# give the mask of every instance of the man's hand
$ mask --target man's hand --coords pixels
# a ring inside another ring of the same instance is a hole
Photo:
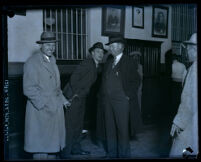
[[[64,106],[66,109],[70,107],[71,105],[71,103],[67,100],[64,104]]]
[[[184,131],[182,129],[175,124],[173,122],[170,134],[172,137],[179,135],[181,132],[182,131]]]

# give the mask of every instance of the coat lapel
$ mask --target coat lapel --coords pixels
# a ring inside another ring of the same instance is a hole
[[[56,82],[56,84],[58,84],[58,80],[57,77],[58,79],[57,75],[58,75],[56,68],[55,70],[55,64],[54,66],[55,62],[55,59],[52,57],[54,57],[53,55],[50,59],[50,62],[48,62],[48,61],[41,52],[41,56],[42,64],[46,70],[50,73],[51,73],[51,75],[55,78]]]
[[[56,64],[56,61],[53,55],[51,58],[52,63],[51,64],[54,71],[54,76],[56,80],[56,84],[59,85],[60,83],[60,77],[58,68]]]

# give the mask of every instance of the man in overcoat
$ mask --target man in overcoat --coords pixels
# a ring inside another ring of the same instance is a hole
[[[105,44],[109,46],[110,51],[114,58],[107,60],[103,69],[102,92],[104,111],[106,132],[107,150],[107,154],[108,158],[126,158],[130,157],[129,132],[129,128],[130,112],[133,107],[138,100],[137,95],[138,88],[140,83],[140,77],[137,71],[137,64],[123,52],[126,44],[125,40],[121,37],[109,37],[109,43]]]
[[[66,98],[64,97],[60,87],[60,76],[58,68],[56,64],[55,58],[53,54],[55,50],[55,45],[57,41],[54,33],[50,32],[43,32],[41,35],[41,40],[36,42],[40,45],[40,51],[29,58],[24,65],[23,84],[23,91],[25,96],[27,96],[26,112],[25,117],[25,129],[24,150],[30,153],[33,153],[33,158],[38,160],[43,159],[49,159],[55,157],[52,153],[57,153],[65,147],[65,123],[63,106],[69,106],[70,104]]]
[[[99,62],[101,62],[103,58],[103,56],[106,51],[103,46],[104,45],[100,42],[96,42],[89,50],[89,54],[90,53],[89,57],[85,60],[81,62],[81,63],[75,70],[72,74],[69,81],[64,88],[64,94],[68,99],[72,100],[71,106],[66,112],[66,130],[67,134],[66,143],[66,147],[62,153],[60,158],[70,158],[71,154],[82,155],[87,155],[91,153],[82,149],[80,144],[81,140],[81,135],[83,127],[84,121],[85,106],[86,98],[89,92],[92,85],[93,85],[97,78],[97,69],[99,65]]]
[[[193,155],[195,158],[198,154],[198,99],[197,74],[197,33],[194,33],[191,37],[189,41],[185,41],[184,43],[186,44],[188,55],[189,61],[193,63],[192,64],[187,71],[188,71],[186,77],[184,81],[184,87],[181,96],[181,102],[179,106],[178,111],[173,121],[172,127],[170,133],[173,138],[172,149],[171,147],[170,153],[170,157],[180,157],[189,155]]]

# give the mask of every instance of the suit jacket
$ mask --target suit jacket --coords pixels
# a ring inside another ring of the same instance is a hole
[[[122,57],[118,63],[115,68],[117,69],[118,73],[119,76],[122,83],[123,89],[127,97],[129,97],[130,100],[136,99],[137,98],[137,94],[138,88],[140,84],[140,77],[137,71],[137,65],[135,61],[134,61],[129,57],[123,54]],[[104,83],[106,78],[106,74],[108,70],[108,69],[113,62],[113,59],[110,57],[109,57],[103,69],[103,83]],[[106,93],[104,92],[103,92],[104,94]]]
[[[141,131],[142,125],[141,117],[140,112],[138,100],[138,96],[137,95],[139,86],[141,81],[139,73],[137,71],[138,66],[136,62],[131,58],[128,56],[123,54],[122,57],[118,63],[115,67],[118,72],[118,74],[122,83],[122,86],[124,91],[126,95],[129,99],[130,111],[130,120],[131,136],[132,136],[136,135],[134,134]],[[108,57],[108,59],[104,66],[103,71],[103,78],[102,83],[103,85],[106,79],[106,75],[113,62],[113,58],[112,57]],[[101,96],[104,97],[106,95],[106,91],[105,93],[103,88],[101,94]],[[101,104],[103,105],[104,103],[104,98],[103,98],[101,99],[103,103]]]
[[[24,147],[25,151],[30,152],[58,152],[60,149],[65,147],[65,125],[63,105],[67,98],[64,97],[60,88],[60,76],[58,68],[54,56],[50,58],[51,63],[47,61],[42,52],[38,52],[29,58],[24,65],[23,86],[24,95],[28,98],[26,107],[25,124],[25,142]]]
[[[85,60],[81,62],[81,63],[75,70],[72,74],[69,81],[64,88],[64,94],[68,99],[72,98],[72,96],[76,94],[80,97],[86,97],[86,96],[89,92],[90,89],[92,85],[96,80],[97,76],[97,71],[95,63],[93,59],[93,58],[90,57]]]

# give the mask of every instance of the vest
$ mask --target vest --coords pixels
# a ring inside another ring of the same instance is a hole
[[[112,65],[110,65],[109,69],[106,75],[106,79],[107,78],[105,82],[105,89],[106,95],[107,95],[111,98],[120,99],[125,98],[126,95],[125,95],[122,84],[119,74],[117,67],[117,65],[113,68],[112,69]]]

